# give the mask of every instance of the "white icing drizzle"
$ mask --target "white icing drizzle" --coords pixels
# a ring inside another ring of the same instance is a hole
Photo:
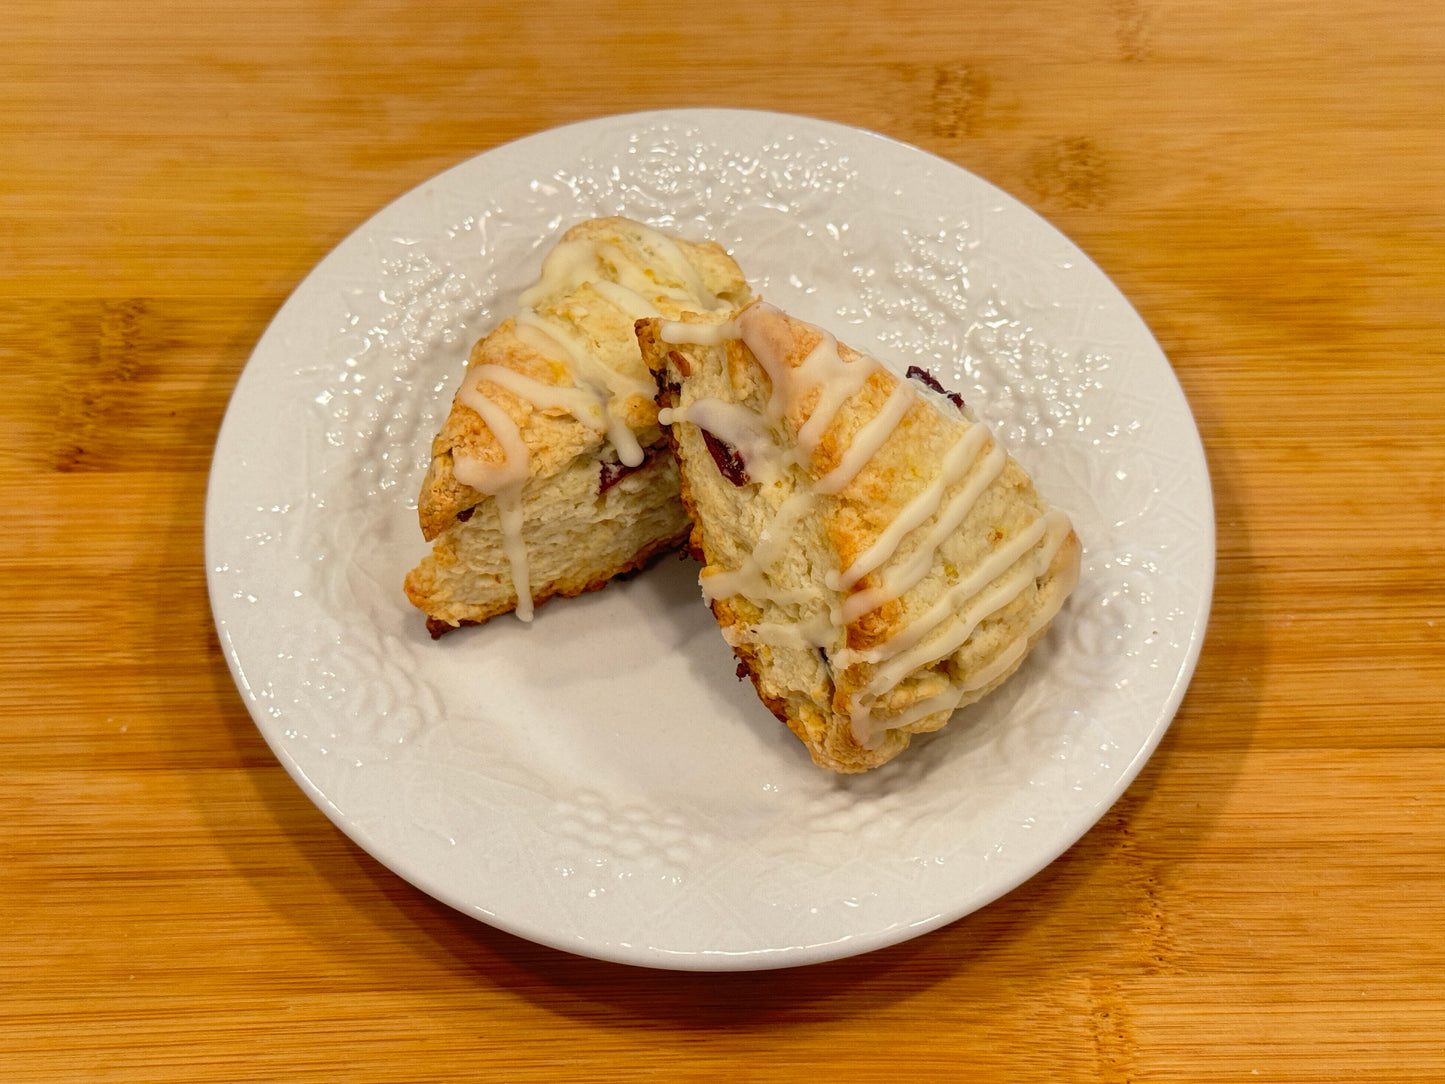
[[[1033,539],[1035,548],[1030,560],[1018,560],[985,589],[969,595],[957,586],[919,619],[880,648],[886,660],[875,671],[870,681],[849,699],[849,713],[856,739],[862,744],[876,743],[887,729],[900,725],[891,718],[876,719],[870,707],[914,670],[942,661],[964,645],[984,619],[1007,605],[1044,574],[1070,528],[1068,518],[1058,511],[1049,512],[1020,537]],[[1029,640],[1055,616],[1065,594],[1061,590],[988,664],[955,683],[961,701],[967,694],[984,688],[1013,665],[1027,649]],[[929,631],[942,626],[946,633],[923,639]],[[970,582],[975,584],[987,574],[983,569]],[[992,559],[986,564],[995,568],[1003,562]],[[956,619],[953,625],[942,624],[952,615]],[[845,665],[847,660],[835,659],[835,664]],[[968,603],[959,611],[960,601]]]
[[[878,607],[897,598],[924,578],[932,566],[934,555],[943,542],[960,527],[979,497],[1002,471],[1008,457],[996,444],[986,456],[966,485],[948,503],[908,562],[883,569],[878,586],[849,594],[841,606],[840,624],[847,624]]]
[[[816,493],[833,494],[843,490],[873,458],[892,435],[904,416],[920,399],[905,381],[899,381],[880,411],[858,431],[838,466],[814,482],[813,488]]]
[[[1043,575],[1069,528],[1067,516],[1052,510],[1021,531],[982,562],[970,575],[952,586],[926,612],[879,646],[861,651],[842,649],[834,660],[843,668],[856,662],[879,664],[876,675],[866,691],[874,694],[895,684],[908,672],[949,655],[972,635],[977,623],[1016,596],[1030,582]],[[939,651],[940,641],[927,639],[930,633],[958,614],[973,615],[950,626],[949,645]],[[1021,560],[1033,550],[1032,561]],[[1039,547],[1047,534],[1049,544]]]
[[[588,281],[596,277],[596,270],[599,260],[599,246],[582,240],[560,241],[545,256],[538,281],[522,293],[519,299],[519,308],[526,310],[534,309],[549,297],[561,292],[572,292]]]
[[[816,601],[816,593],[805,588],[785,589],[774,587],[764,578],[763,570],[753,562],[737,569],[707,572],[699,577],[704,599],[709,602],[738,595],[754,599],[767,599],[775,603],[786,605],[803,605]],[[823,646],[828,641],[823,641],[816,646]]]
[[[715,398],[701,398],[683,407],[659,410],[659,424],[669,425],[683,421],[692,422],[735,448],[748,468],[751,480],[767,484],[779,478],[776,448],[760,416],[744,405]]]
[[[495,496],[512,487],[519,489],[525,481],[527,472],[527,451],[518,427],[504,409],[493,401],[478,395],[470,405],[477,411],[501,447],[503,454],[501,463],[493,463],[471,456],[454,458],[454,474],[460,482],[487,495]]]
[[[614,409],[614,403],[634,395],[651,398],[654,387],[620,373],[596,361],[587,345],[565,330],[545,320],[535,312],[521,311],[514,317],[517,327],[548,338],[563,350],[576,385],[571,390],[577,393],[570,401],[585,413],[569,410],[581,422],[591,425],[591,417],[599,416],[603,423],[602,429],[618,453],[620,461],[628,466],[637,466],[643,461],[644,453],[635,435]],[[532,398],[534,405],[541,407],[552,405]]]
[[[718,346],[730,339],[739,338],[739,328],[735,319],[725,322],[709,324],[701,324],[678,321],[662,321],[659,326],[659,340],[670,345],[693,344],[708,346]]]
[[[833,627],[825,614],[818,614],[800,621],[792,622],[760,622],[750,627],[751,631],[759,640],[775,645],[797,649],[807,650],[826,646],[833,637]]]
[[[680,295],[675,292],[671,295],[691,305],[700,304],[707,312],[729,307],[708,289],[702,278],[673,239],[657,231],[649,230],[648,237],[656,254],[662,256],[685,286]]]
[[[493,464],[474,457],[454,457],[454,474],[460,482],[494,498],[498,512],[504,550],[518,597],[516,612],[523,621],[530,621],[533,609],[526,549],[521,540],[521,494],[527,471],[527,452],[518,428],[509,415],[496,402],[477,395],[472,403],[503,449],[503,458],[501,464]]]
[[[534,603],[530,583],[528,552],[522,536],[523,517],[520,484],[505,488],[496,494],[495,499],[499,517],[504,551],[507,557],[514,584],[518,585],[516,613],[522,621],[530,621],[534,613]]]
[[[597,359],[591,346],[568,329],[532,310],[521,310],[514,315],[514,322],[519,327],[526,327],[550,337],[562,350],[570,368],[570,375],[579,387],[605,402],[634,395],[651,398],[656,388],[653,384],[614,369]],[[642,317],[629,312],[628,316],[635,319]]]
[[[827,607],[827,621],[805,611],[819,601],[817,591],[773,587],[769,573],[785,553],[797,522],[815,510],[820,497],[841,493],[887,444],[910,408],[929,401],[908,379],[898,379],[885,404],[858,430],[836,467],[808,484],[816,446],[841,409],[882,366],[863,355],[845,361],[834,338],[818,329],[822,339],[796,367],[787,363],[793,339],[780,310],[757,302],[730,325],[663,324],[663,341],[714,346],[739,337],[771,379],[771,393],[762,413],[714,400],[699,400],[670,412],[669,421],[690,421],[737,448],[754,483],[769,462],[778,473],[796,466],[804,479],[776,511],[754,548],[736,569],[711,571],[700,579],[705,599],[715,600],[736,595],[805,609],[801,623],[761,622],[748,631],[754,639],[777,646],[827,648],[835,674],[860,663],[875,669],[847,705],[855,739],[864,747],[876,747],[887,731],[942,713],[951,713],[969,694],[992,683],[1019,660],[1031,640],[1054,616],[1064,591],[986,665],[894,716],[875,717],[872,709],[913,672],[946,659],[968,641],[982,621],[1005,606],[1045,574],[1071,528],[1066,515],[1049,510],[1009,538],[929,608],[880,645],[860,652],[846,648],[842,629],[878,607],[899,598],[929,573],[941,545],[959,529],[986,490],[1000,475],[1008,459],[984,426],[973,421],[945,455],[938,472],[846,569],[827,574],[824,585],[843,596]],[[812,411],[800,424],[793,448],[779,447],[759,422],[776,423],[812,399]],[[903,542],[932,523],[904,559],[898,558]],[[879,573],[877,586],[847,593],[870,573]]]
[[[669,286],[658,282],[613,241],[576,239],[559,242],[545,257],[539,281],[522,294],[519,303],[522,308],[535,308],[549,297],[573,292],[584,285],[602,281],[616,284],[645,302],[648,296],[669,298],[680,303],[683,308],[698,311],[712,311],[725,306],[706,286],[702,278],[673,239],[640,223],[631,223],[652,265],[662,264],[681,285]]]
[[[659,317],[663,314],[641,294],[620,284],[603,279],[592,281],[591,286],[600,294],[619,309],[637,318],[648,317]]]
[[[488,381],[506,389],[539,409],[562,409],[581,422],[600,432],[606,431],[608,425],[603,405],[597,402],[596,397],[579,388],[546,384],[504,366],[492,364],[474,366],[467,374],[456,396],[457,400],[481,413],[480,402],[491,402],[478,388],[483,381]]]
[[[808,418],[799,429],[797,436],[798,455],[800,462],[810,461],[822,436],[842,405],[860,391],[875,368],[864,356],[846,363],[837,351],[837,339],[827,333],[799,367],[799,376],[812,382],[818,389],[818,400]]]
[[[765,599],[790,604],[804,604],[816,601],[816,593],[807,589],[781,590],[770,585],[768,572],[786,551],[792,539],[797,521],[813,507],[812,497],[807,491],[798,491],[786,498],[775,512],[768,526],[760,532],[759,541],[736,570],[710,573],[700,579],[704,596],[709,601],[738,594],[755,599]]]
[[[975,425],[966,431],[946,454],[939,475],[911,500],[877,540],[840,573],[829,577],[827,586],[835,590],[845,591],[893,556],[905,536],[937,513],[947,489],[961,479],[974,464],[979,450],[990,437],[986,427]],[[940,519],[940,526],[952,522],[955,527],[973,501],[958,493],[949,504],[949,509],[959,509],[956,522],[947,512]],[[922,549],[929,551],[937,547],[925,544]],[[995,470],[988,480],[997,475]]]
[[[799,519],[815,508],[815,502],[805,490],[792,493],[778,508],[769,526],[762,531],[752,554],[754,561],[762,568],[770,568],[790,548]]]
[[[925,718],[941,713],[951,713],[958,708],[966,693],[965,689],[957,685],[949,685],[941,692],[918,702],[896,715],[888,718],[886,727],[860,729],[857,724],[858,715],[854,716],[854,735],[864,747],[876,747],[881,741],[886,730],[904,727]],[[863,716],[870,720],[872,716]]]
[[[661,283],[613,241],[578,239],[560,242],[545,257],[538,281],[522,293],[512,318],[517,337],[543,356],[566,363],[573,385],[553,386],[498,365],[484,364],[470,368],[457,394],[457,401],[478,413],[503,451],[500,464],[455,451],[452,464],[457,481],[497,500],[504,548],[518,597],[516,613],[523,620],[530,620],[533,610],[526,549],[522,536],[522,488],[530,470],[530,456],[518,426],[507,412],[482,390],[488,382],[521,398],[539,410],[560,409],[596,431],[604,433],[624,465],[636,468],[645,460],[645,452],[632,429],[624,422],[622,405],[633,396],[652,400],[655,385],[604,364],[590,344],[545,310],[548,302],[590,285],[597,295],[633,320],[664,315],[656,303],[665,300],[683,311],[717,311],[729,306],[707,288],[701,276],[674,239],[639,223],[631,223],[648,263],[681,285]],[[630,338],[624,347],[641,360],[637,342]]]

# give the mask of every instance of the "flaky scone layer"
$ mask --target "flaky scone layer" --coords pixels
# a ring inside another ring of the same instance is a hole
[[[538,605],[553,597],[570,597],[605,586],[611,579],[642,567],[653,557],[685,544],[691,524],[678,497],[678,472],[675,460],[665,448],[653,450],[642,467],[618,479],[599,494],[599,486],[607,481],[604,470],[594,459],[530,482],[523,490],[522,505],[533,604]],[[412,602],[427,613],[427,626],[434,638],[463,625],[475,625],[516,608],[517,596],[510,572],[503,526],[494,502],[483,502],[457,519],[434,540],[431,554],[406,577],[405,590]],[[585,560],[579,560],[578,547],[585,547]]]

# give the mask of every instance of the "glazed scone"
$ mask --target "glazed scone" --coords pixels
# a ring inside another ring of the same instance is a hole
[[[643,355],[657,382],[660,416],[682,468],[682,494],[693,521],[691,548],[702,561],[703,594],[765,705],[803,741],[817,764],[839,772],[859,772],[883,764],[907,747],[911,734],[940,729],[958,707],[980,699],[1012,674],[1045,631],[1077,580],[1081,548],[1067,516],[1043,503],[1028,476],[956,396],[950,397],[921,369],[902,378],[822,331],[759,301],[734,314],[638,322]]]
[[[683,541],[690,524],[678,497],[678,469],[656,420],[655,386],[641,359],[633,325],[641,317],[679,318],[686,313],[729,312],[751,296],[743,275],[728,253],[715,243],[684,240],[623,217],[588,220],[569,229],[545,258],[539,281],[522,294],[516,312],[474,346],[448,417],[434,440],[417,507],[423,536],[434,548],[405,579],[406,596],[425,614],[432,637],[514,610],[529,621],[535,605],[554,595],[571,596],[597,587]]]

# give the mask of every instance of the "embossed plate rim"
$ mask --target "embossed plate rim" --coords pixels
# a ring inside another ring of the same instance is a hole
[[[207,576],[220,642],[246,706],[280,761],[314,803],[375,859],[430,894],[501,929],[578,954],[646,966],[706,970],[758,969],[817,962],[881,948],[951,922],[1014,888],[1070,847],[1125,790],[1168,729],[1199,656],[1213,583],[1213,514],[1200,438],[1166,358],[1126,300],[1077,247],[1021,204],[954,164],[872,132],[787,114],[701,109],[604,117],[538,133],[459,163],[378,212],[316,266],[279,311],[240,377],[218,439],[206,509]],[[409,447],[390,426],[426,427],[414,393],[429,381],[447,398],[446,352],[461,356],[474,326],[426,325],[429,304],[482,317],[515,282],[497,263],[532,257],[578,211],[664,216],[665,198],[676,199],[677,229],[717,228],[766,295],[880,353],[912,334],[919,294],[953,313],[930,327],[935,372],[959,321],[978,316],[964,350],[981,368],[938,373],[947,382],[1010,371],[996,425],[1054,443],[1059,454],[1028,461],[1046,493],[1072,488],[1088,564],[1078,600],[1023,672],[975,714],[860,781],[824,779],[757,703],[713,678],[727,655],[700,604],[679,589],[679,565],[542,612],[532,631],[504,621],[438,646],[425,643],[415,614],[379,585],[422,549],[400,526],[398,487],[413,489],[417,460],[379,466],[367,451]],[[694,727],[657,737],[624,707],[634,689],[611,674],[584,672],[573,688],[546,691],[525,664],[539,644],[586,644],[591,622],[620,621],[645,642],[628,664],[647,668],[647,682],[706,709]],[[1149,458],[1100,421],[1151,412],[1137,436]],[[815,289],[789,276],[795,259],[827,278],[837,253],[856,258]],[[695,766],[717,739],[730,744],[711,791]],[[901,285],[872,286],[858,252],[894,264]],[[484,702],[468,691],[464,658],[485,669],[497,697]],[[745,181],[724,169],[729,153],[766,168]],[[747,247],[761,223],[787,260]],[[645,742],[659,764],[608,755]],[[386,689],[359,678],[379,662],[390,667]],[[1066,710],[1059,693],[1070,681],[1088,709]],[[1068,668],[1101,665],[1117,689]],[[386,290],[414,291],[391,309],[376,308]],[[454,276],[430,257],[463,252]],[[1084,439],[1102,447],[1096,463],[1078,454]],[[657,646],[685,638],[686,660]],[[574,708],[598,703],[585,729]],[[495,215],[461,211],[493,200]]]

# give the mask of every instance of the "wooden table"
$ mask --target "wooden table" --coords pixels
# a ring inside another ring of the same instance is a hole
[[[0,6],[0,478],[8,511],[0,542],[0,763],[0,1079],[17,1081],[858,1080],[1445,1080],[1445,741],[1442,737],[1445,495],[1445,8],[1415,0],[875,4],[753,2],[643,10],[626,4],[215,4],[13,0]],[[1213,475],[1220,553],[1212,626],[1192,688],[1161,748],[1120,802],[1065,856],[998,903],[914,942],[801,971],[705,976],[596,963],[511,938],[432,901],[351,845],[290,781],[262,741],[228,675],[206,601],[201,518],[210,452],[229,392],[269,318],[310,267],[371,212],[444,167],[524,133],[605,113],[685,105],[781,108],[878,130],[943,155],[1010,191],[1070,234],[1116,280],[1157,334],[1193,404]]]

